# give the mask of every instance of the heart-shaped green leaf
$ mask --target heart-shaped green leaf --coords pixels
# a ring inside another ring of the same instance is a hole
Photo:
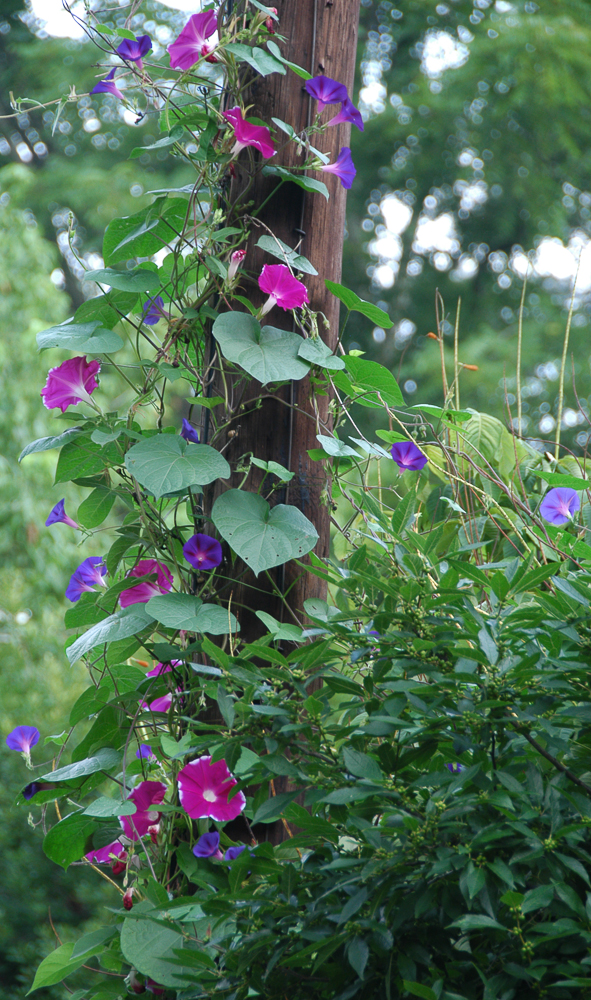
[[[157,498],[164,495],[192,487],[206,485],[218,478],[227,478],[230,474],[230,467],[222,455],[210,446],[186,442],[180,435],[158,434],[139,442],[128,451],[125,458],[126,468],[138,481],[144,487]]]
[[[146,608],[149,614],[166,627],[193,632],[206,633],[220,635],[238,631],[239,627],[236,618],[225,608],[218,605],[204,604],[195,596],[187,594],[167,594],[154,596],[147,604]]]
[[[302,338],[294,332],[267,326],[261,329],[260,325],[254,317],[246,313],[236,312],[226,312],[217,317],[213,327],[213,333],[220,346],[222,353],[227,360],[237,364],[264,385],[270,382],[301,379],[309,372],[309,365],[298,358],[298,351],[302,343]]]
[[[319,538],[314,526],[295,506],[278,505],[271,509],[269,505],[261,496],[231,489],[216,500],[212,512],[212,520],[222,536],[253,571],[257,575],[264,570],[302,556],[311,550]]]

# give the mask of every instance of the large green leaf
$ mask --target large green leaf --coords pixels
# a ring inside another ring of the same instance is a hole
[[[271,54],[262,49],[257,46],[253,47],[239,43],[231,43],[224,46],[224,51],[229,52],[240,61],[245,61],[264,77],[275,72],[285,75],[286,71],[283,61],[280,61]]]
[[[25,457],[31,454],[59,448],[84,433],[83,429],[79,427],[73,427],[68,429],[61,434],[54,436],[50,436],[35,440],[26,446],[22,451],[19,457],[19,463]]]
[[[260,496],[238,490],[231,490],[219,497],[213,506],[212,519],[220,534],[257,575],[264,570],[302,556],[314,547],[318,539],[318,534],[313,524],[295,507],[280,504],[273,508]]]
[[[262,235],[255,245],[292,266],[295,270],[314,275],[318,275],[317,271],[306,257],[298,253],[276,237],[267,235]]]
[[[128,451],[125,458],[126,468],[145,488],[157,498],[166,494],[188,489],[194,486],[204,486],[219,478],[226,478],[230,476],[230,466],[220,453],[210,446],[186,442],[180,435],[159,434],[139,442]]]
[[[47,857],[65,869],[73,862],[81,860],[87,849],[87,845],[97,825],[93,818],[77,812],[67,816],[50,829],[43,841],[43,850]]]
[[[103,522],[109,513],[115,501],[117,494],[112,490],[101,486],[95,488],[85,500],[79,506],[76,515],[80,524],[89,529],[95,528]]]
[[[324,183],[313,178],[309,177],[304,174],[298,174],[292,173],[285,168],[277,165],[265,165],[262,170],[263,175],[277,177],[284,181],[291,181],[306,191],[312,193],[321,193],[328,201],[329,193],[327,188]]]
[[[133,257],[149,257],[171,241],[177,239],[177,234],[183,228],[187,210],[187,200],[177,199],[160,199],[146,210],[130,217],[114,219],[106,229],[103,242],[103,256],[106,264],[114,264]],[[165,142],[169,144],[170,136]],[[184,131],[180,128],[180,136]]]
[[[260,324],[254,317],[246,313],[236,312],[226,312],[217,317],[213,327],[213,333],[226,359],[237,364],[264,385],[270,382],[301,379],[309,372],[309,365],[298,358],[298,352],[303,340],[297,333],[266,326],[261,330]]]
[[[384,403],[391,407],[404,405],[404,399],[395,378],[389,370],[380,364],[347,354],[344,359],[351,383],[344,373],[337,373],[333,378],[338,388],[355,398],[360,404],[372,407],[379,407]]]
[[[155,293],[159,291],[161,282],[159,276],[153,271],[142,268],[126,271],[121,271],[109,268],[104,268],[86,272],[83,281],[93,281],[122,291]]]
[[[104,770],[108,770],[119,765],[121,755],[114,749],[108,747],[99,750],[92,756],[55,770],[48,772],[36,780],[45,781],[70,781]]]
[[[54,985],[60,982],[84,963],[89,954],[72,959],[72,954],[74,946],[74,942],[68,942],[59,946],[48,955],[41,963],[37,969],[33,983],[27,995],[40,988]]]
[[[40,351],[58,347],[84,354],[114,353],[124,346],[122,338],[114,331],[104,328],[99,320],[87,323],[66,323],[48,329],[37,334],[37,344]]]
[[[150,599],[146,606],[148,613],[164,626],[175,629],[180,629],[190,632],[205,632],[218,635],[237,631],[238,625],[235,616],[219,605],[203,604],[199,598],[188,594],[165,594],[156,596]]]
[[[345,305],[348,310],[358,312],[365,316],[373,322],[386,329],[393,327],[393,322],[385,311],[373,304],[361,299],[357,294],[344,286],[325,278],[325,286]]]
[[[166,926],[156,920],[162,921],[163,913],[153,908],[147,900],[139,903],[134,907],[134,916],[130,916],[125,919],[121,931],[121,949],[126,960],[141,973],[152,978],[160,985],[171,988],[183,986],[183,968],[169,964],[166,959],[175,959],[174,949],[182,949],[185,938],[172,926]],[[140,914],[153,915],[154,919],[137,919]],[[185,985],[193,985],[189,981]]]
[[[145,612],[145,605],[138,603],[119,611],[93,626],[70,646],[66,650],[69,661],[71,665],[96,646],[104,643],[127,638],[136,634],[153,623],[153,619]]]

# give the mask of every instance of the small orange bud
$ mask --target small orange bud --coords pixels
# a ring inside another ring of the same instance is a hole
[[[428,338],[438,340],[438,338],[436,334],[432,332],[428,332],[426,335]]]
[[[148,667],[149,663],[146,661],[138,659],[135,659],[135,661],[139,666],[144,667]]]
[[[463,364],[464,369],[472,371],[478,371],[479,367],[475,365],[467,364]]]

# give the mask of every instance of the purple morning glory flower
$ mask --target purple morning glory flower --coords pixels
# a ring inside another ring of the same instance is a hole
[[[36,727],[21,725],[11,731],[6,738],[6,743],[9,749],[18,751],[28,756],[32,747],[36,745],[40,738],[40,732]]]
[[[306,81],[305,88],[309,95],[318,101],[318,111],[321,112],[325,105],[343,102],[347,99],[347,91],[345,86],[337,81],[322,75],[320,75]]]
[[[74,528],[78,528],[80,526],[65,513],[65,499],[62,499],[53,507],[45,523],[45,526],[49,526],[55,523],[64,523]]]
[[[31,782],[23,789],[22,794],[24,799],[28,801],[34,797],[41,788],[40,784],[36,782]]]
[[[220,542],[214,538],[205,534],[195,534],[187,541],[183,547],[183,554],[185,559],[194,567],[199,570],[209,570],[219,566],[222,561],[222,548]]]
[[[124,59],[128,61],[136,62],[139,69],[143,70],[142,58],[149,52],[152,47],[152,41],[148,35],[144,35],[134,39],[124,39],[117,48],[117,53]]]
[[[579,496],[574,489],[563,487],[557,487],[548,491],[544,497],[540,505],[539,511],[543,518],[551,524],[555,526],[563,525],[572,519],[575,512],[579,510],[581,505]]]
[[[460,772],[464,769],[463,765],[458,762],[453,763],[447,763],[446,766],[449,771],[455,774],[462,773]]]
[[[220,836],[218,832],[210,832],[202,835],[192,849],[193,854],[197,857],[206,858],[211,857],[217,860],[222,858],[222,853],[219,849]]]
[[[349,147],[343,147],[340,151],[336,161],[332,164],[321,165],[315,169],[334,174],[339,178],[343,187],[347,189],[351,188],[354,179],[356,175],[356,170],[352,161],[351,152]]]
[[[141,744],[136,752],[136,758],[141,759],[148,759],[155,758],[151,746],[145,744]]]
[[[407,441],[393,443],[391,450],[392,457],[398,465],[401,472],[408,470],[415,471],[419,471],[424,467],[428,460],[427,458],[414,442]]]
[[[180,436],[184,438],[188,442],[199,444],[199,437],[197,432],[192,426],[189,421],[183,418],[182,423],[182,428],[180,432]]]
[[[116,70],[112,69],[109,73],[103,80],[99,81],[90,93],[92,94],[99,93],[109,93],[121,100],[125,100],[123,93],[118,88],[114,80]]]
[[[155,298],[146,300],[142,308],[142,320],[147,325],[154,325],[163,318],[168,318],[168,316],[163,309],[164,303],[161,296],[156,296]]]
[[[234,860],[246,849],[246,845],[241,845],[239,846],[233,846],[227,849],[224,855],[224,860],[230,861]]]
[[[326,125],[337,125],[343,123],[348,123],[356,125],[362,132],[364,129],[364,123],[360,111],[347,96],[342,104],[341,109],[338,114],[328,121]]]
[[[101,557],[88,557],[77,568],[71,578],[65,593],[65,595],[70,601],[74,602],[78,601],[84,592],[93,592],[96,585],[105,587],[106,583],[104,578],[107,572],[106,565]]]

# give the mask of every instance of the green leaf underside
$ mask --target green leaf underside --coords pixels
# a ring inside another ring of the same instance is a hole
[[[144,604],[135,604],[115,613],[92,627],[67,648],[66,652],[71,665],[88,652],[97,646],[105,643],[128,638],[140,632],[145,628],[153,624],[153,618],[146,613]]]
[[[184,938],[176,929],[154,922],[163,918],[162,912],[154,909],[149,901],[143,901],[134,906],[134,914],[151,914],[155,919],[137,919],[129,916],[124,920],[121,932],[121,949],[125,958],[141,973],[152,978],[159,984],[166,987],[181,987],[183,983],[183,968],[169,964],[166,959],[175,957],[173,949],[181,949],[184,944]],[[187,985],[192,985],[188,980]]]
[[[386,329],[393,327],[393,322],[387,313],[374,304],[361,299],[357,294],[344,286],[325,278],[325,286],[345,305],[348,310],[359,312],[378,325]]]
[[[108,770],[118,765],[120,760],[120,754],[112,748],[104,748],[96,752],[93,756],[42,775],[38,780],[47,781],[66,781],[73,780],[104,770]]]
[[[269,505],[261,496],[232,489],[217,499],[212,509],[212,520],[223,538],[257,575],[264,570],[296,558],[300,558],[314,547],[319,537],[314,526],[297,508],[281,504],[271,509]]]
[[[188,594],[167,594],[155,596],[148,601],[146,606],[147,612],[165,627],[184,630],[190,632],[204,632],[217,635],[235,633],[239,628],[236,618],[222,606],[202,603],[199,598]]]
[[[334,355],[323,341],[318,338],[314,339],[308,337],[301,345],[298,352],[298,356],[313,364],[326,369],[333,370],[341,370],[345,368],[345,363],[343,359]]]
[[[238,365],[264,385],[271,382],[302,379],[309,372],[309,365],[298,358],[298,352],[303,340],[297,333],[268,326],[261,328],[257,320],[247,313],[227,312],[218,317],[213,326],[213,333],[225,358]]]
[[[83,281],[93,281],[122,291],[154,293],[159,292],[161,282],[157,274],[152,271],[143,268],[127,271],[121,271],[109,268],[86,271]]]
[[[84,433],[81,427],[72,427],[65,431],[60,435],[44,437],[36,440],[25,446],[20,455],[18,461],[20,462],[25,457],[31,454],[59,448]]]
[[[314,275],[319,274],[313,266],[305,257],[299,254],[276,237],[265,235],[258,239],[256,246],[262,249],[290,265],[296,270]]]
[[[286,181],[290,181],[305,190],[312,193],[320,193],[329,201],[329,194],[328,189],[324,183],[315,179],[302,174],[295,174],[282,167],[274,165],[267,165],[261,169],[264,176],[274,176]]]
[[[225,458],[213,448],[207,445],[188,443],[179,435],[159,434],[135,444],[127,453],[125,459],[125,467],[137,480],[143,486],[158,499],[166,494],[196,486],[204,486],[219,478],[229,478],[231,469]]]
[[[79,324],[75,323],[61,325],[50,328],[38,334],[36,338],[38,347],[40,351],[52,348],[62,348],[84,354],[114,353],[122,348],[124,344],[123,340],[118,334],[111,330],[103,328],[100,321]]]

